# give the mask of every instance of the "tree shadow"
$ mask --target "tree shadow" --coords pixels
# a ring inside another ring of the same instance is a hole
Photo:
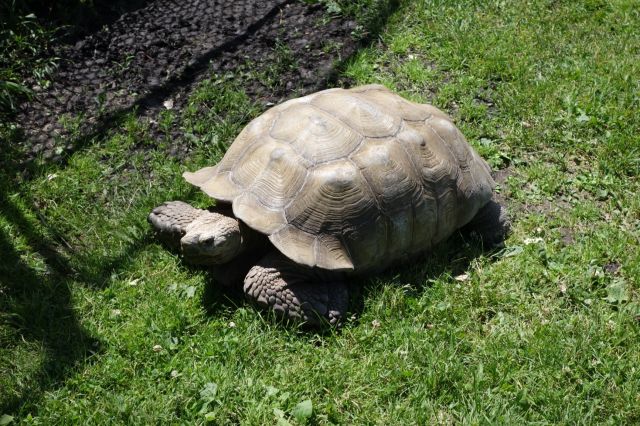
[[[149,242],[150,233],[146,232],[135,238],[117,255],[103,258],[99,268],[84,267],[80,249],[69,244],[60,230],[53,226],[12,178],[19,171],[11,161],[5,161],[14,154],[15,145],[8,143],[2,153],[0,179],[0,378],[0,413],[34,412],[37,408],[36,404],[47,390],[54,388],[79,366],[101,351],[101,342],[89,334],[80,323],[72,300],[72,288],[79,283],[95,288],[102,288],[107,284],[112,272],[126,268]],[[25,351],[38,352],[37,362],[14,358],[23,356]]]
[[[55,27],[64,26],[68,31],[64,41],[71,41],[89,35],[104,26],[112,23],[125,13],[129,13],[144,7],[153,0],[115,0],[111,1],[101,0],[86,1],[82,0],[54,0],[45,2],[38,0],[23,0],[0,9],[6,16],[13,15],[26,15],[30,13],[34,13],[43,25]]]
[[[16,394],[2,394],[4,400],[0,401],[0,412],[4,413],[17,411],[26,400],[35,401],[47,389],[59,382],[79,363],[100,350],[99,341],[91,337],[78,322],[71,300],[70,281],[66,276],[67,266],[47,243],[40,242],[38,252],[43,254],[44,259],[43,271],[37,270],[27,264],[8,236],[4,232],[0,232],[0,252],[2,256],[0,267],[0,324],[2,335],[7,341],[2,343],[2,362],[14,361],[6,358],[11,357],[11,350],[23,343],[30,342],[41,345],[44,350],[44,357],[35,374],[35,380],[25,380],[28,384]],[[6,366],[2,365],[3,374],[20,374],[20,371],[6,371]]]
[[[102,140],[108,133],[116,129],[128,115],[135,114],[139,116],[150,110],[161,108],[163,100],[190,88],[202,74],[206,74],[211,63],[219,61],[222,56],[241,57],[239,51],[260,29],[276,22],[284,6],[296,2],[287,0],[279,3],[241,32],[205,52],[187,65],[182,73],[141,95],[132,105],[105,114],[92,124],[91,129],[73,140],[71,147],[61,161],[40,166],[23,163],[19,146],[11,141],[4,141],[0,155],[0,213],[11,231],[0,228],[0,340],[0,360],[4,364],[21,342],[41,345],[44,356],[36,369],[25,379],[28,383],[13,394],[0,393],[0,414],[36,410],[38,402],[46,391],[57,387],[79,366],[100,350],[100,342],[89,334],[82,326],[73,305],[72,288],[80,282],[94,289],[105,288],[112,273],[127,268],[139,252],[149,244],[151,232],[143,232],[131,239],[117,255],[103,257],[98,268],[82,267],[82,249],[66,242],[63,231],[50,223],[36,205],[23,205],[15,201],[15,195],[30,199],[24,188],[29,179],[49,171],[66,167],[71,156]],[[348,61],[348,57],[336,62],[330,74],[321,81],[317,89],[336,81],[341,69]],[[220,300],[220,293],[210,284],[205,291],[205,306],[213,313],[214,300]],[[237,304],[242,303],[242,294],[235,289],[222,293],[223,298]],[[394,9],[386,7],[377,19],[377,31],[384,27],[383,23]],[[0,365],[1,374],[12,374],[11,368]],[[13,140],[26,136],[14,133]],[[23,242],[14,241],[13,236],[18,236]],[[364,44],[376,37],[371,34]]]
[[[135,239],[118,255],[104,258],[98,269],[83,268],[77,256],[82,256],[75,248],[69,245],[55,228],[46,223],[44,217],[37,221],[26,215],[24,208],[16,204],[8,194],[0,191],[0,216],[9,226],[15,239],[8,235],[5,229],[0,228],[0,325],[0,375],[22,377],[20,360],[12,359],[23,347],[39,347],[44,358],[28,377],[20,378],[22,385],[16,389],[7,389],[7,394],[0,391],[0,413],[9,413],[24,410],[31,412],[45,391],[58,385],[76,367],[101,350],[99,340],[91,336],[80,324],[72,300],[72,286],[82,283],[93,288],[102,288],[107,284],[113,272],[126,268],[135,258],[137,253],[149,243],[148,232]],[[31,214],[38,215],[36,207],[27,208]]]

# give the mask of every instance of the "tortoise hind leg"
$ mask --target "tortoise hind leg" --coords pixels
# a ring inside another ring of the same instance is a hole
[[[276,252],[271,252],[261,259],[247,274],[244,281],[244,291],[247,298],[262,307],[269,308],[282,318],[302,322],[308,326],[319,327],[328,323],[333,326],[339,325],[348,308],[349,296],[347,286],[340,276],[326,272],[322,272],[299,265]]]
[[[482,243],[485,248],[493,248],[502,246],[506,237],[509,233],[511,224],[505,207],[491,199],[485,206],[481,208],[471,221],[463,229],[477,235],[481,239]]]

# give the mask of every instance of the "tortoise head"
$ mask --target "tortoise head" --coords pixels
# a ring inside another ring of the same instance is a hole
[[[235,217],[208,211],[186,226],[186,232],[180,241],[181,250],[186,261],[193,264],[208,265],[223,264],[229,262],[241,252],[247,244],[243,244],[242,225]]]

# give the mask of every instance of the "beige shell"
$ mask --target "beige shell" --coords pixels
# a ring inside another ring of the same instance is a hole
[[[252,228],[267,235],[276,248],[297,263],[333,270],[354,270],[358,272],[380,268],[395,260],[427,249],[470,221],[479,209],[490,200],[494,185],[488,166],[470,146],[448,117],[435,107],[409,102],[378,84],[349,89],[331,89],[288,101],[272,108],[246,126],[217,165],[184,175],[185,179],[217,200],[232,202],[234,215]]]

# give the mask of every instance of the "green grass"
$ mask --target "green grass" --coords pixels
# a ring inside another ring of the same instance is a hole
[[[39,166],[28,180],[16,169],[2,167],[0,192],[0,411],[23,423],[42,424],[212,423],[217,424],[422,424],[443,423],[631,424],[640,422],[640,226],[639,143],[640,1],[408,1],[402,2],[372,45],[363,49],[343,68],[342,77],[358,83],[381,82],[414,100],[428,101],[449,112],[472,144],[497,168],[506,168],[509,175],[500,188],[513,215],[513,231],[503,252],[482,255],[458,235],[425,260],[367,280],[361,310],[338,332],[320,335],[289,329],[249,306],[217,301],[215,287],[205,272],[188,268],[153,240],[144,218],[150,209],[166,199],[185,199],[204,207],[208,200],[181,181],[180,173],[217,161],[244,123],[262,111],[243,94],[241,82],[216,78],[202,84],[185,110],[162,114],[161,120],[180,123],[195,149],[183,164],[173,160],[149,137],[145,124],[133,115],[58,166]]]
[[[49,84],[48,76],[55,69],[58,58],[47,56],[50,44],[54,41],[56,31],[44,27],[36,20],[36,16],[23,10],[22,5],[13,1],[7,1],[0,4],[0,53],[0,96],[0,120],[4,121],[15,112],[19,103],[32,95],[31,87],[27,87],[25,80],[32,79],[40,86],[46,88]]]

